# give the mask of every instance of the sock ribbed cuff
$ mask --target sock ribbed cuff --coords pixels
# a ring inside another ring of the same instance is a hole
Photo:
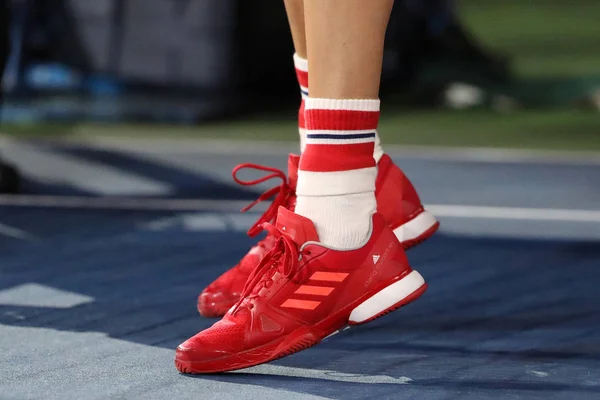
[[[309,93],[308,84],[308,61],[300,57],[295,53],[293,57],[294,63],[297,78],[300,88],[301,94],[303,99],[307,98]]]
[[[380,99],[335,99],[311,98],[307,102],[306,109],[339,110],[375,112],[380,112]]]
[[[306,137],[305,141],[306,147],[300,162],[300,170],[319,172],[334,172],[375,167],[375,161],[373,157],[377,126],[379,118],[379,100],[331,99],[320,99],[308,98],[305,102]]]

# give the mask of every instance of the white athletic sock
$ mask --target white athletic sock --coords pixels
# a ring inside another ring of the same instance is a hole
[[[321,242],[332,247],[344,249],[356,248],[363,243],[369,234],[371,223],[371,216],[376,210],[375,190],[376,166],[374,152],[377,125],[379,118],[379,100],[329,99],[320,99],[306,98],[305,103],[306,133],[306,148],[301,157],[298,176],[298,183],[296,192],[298,196],[295,212],[312,220],[316,227]]]

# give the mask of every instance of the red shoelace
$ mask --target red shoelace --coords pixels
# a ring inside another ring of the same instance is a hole
[[[243,303],[259,296],[259,293],[262,288],[269,288],[273,282],[272,278],[275,273],[270,273],[274,267],[285,278],[289,278],[294,274],[300,253],[296,243],[288,235],[282,234],[274,225],[264,222],[260,228],[267,230],[268,234],[276,238],[276,242],[274,246],[263,258],[249,276],[244,287],[240,299],[232,309],[231,314],[235,314]]]
[[[235,167],[232,172],[233,179],[239,184],[245,186],[253,186],[275,178],[280,178],[283,183],[266,191],[250,204],[242,209],[241,212],[246,212],[259,203],[270,199],[275,196],[271,204],[258,220],[252,225],[248,231],[248,235],[253,237],[259,234],[263,229],[263,224],[266,222],[273,223],[276,217],[279,206],[287,206],[290,200],[294,195],[294,191],[288,182],[286,174],[282,171],[278,169],[250,163],[245,163]],[[237,177],[237,173],[241,170],[246,168],[255,169],[261,171],[272,172],[264,177],[248,181],[242,180]]]

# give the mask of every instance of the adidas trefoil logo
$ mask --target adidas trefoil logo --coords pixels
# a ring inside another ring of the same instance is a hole
[[[380,255],[374,255],[372,256],[373,264],[376,264],[379,259],[380,259]]]

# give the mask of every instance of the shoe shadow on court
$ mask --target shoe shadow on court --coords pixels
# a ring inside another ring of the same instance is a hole
[[[566,392],[597,397],[600,387],[589,383],[600,376],[600,291],[596,290],[600,275],[600,246],[595,242],[461,237],[439,234],[408,254],[412,264],[428,279],[430,289],[419,301],[365,326],[353,328],[317,346],[277,362],[236,373],[202,376],[198,378],[286,389],[300,393],[329,397],[364,398],[377,382],[377,395],[393,397],[398,391],[416,387],[453,393],[513,390],[531,393]],[[240,232],[203,230],[189,231],[170,213],[74,210],[61,212],[40,209],[26,211],[26,215],[10,214],[15,226],[21,217],[37,225],[34,238],[1,238],[0,247],[3,258],[0,268],[0,324],[78,332],[101,332],[112,338],[169,349],[214,322],[196,315],[195,298],[202,288],[242,256],[253,241]],[[150,230],[156,220],[173,220],[173,224]]]

